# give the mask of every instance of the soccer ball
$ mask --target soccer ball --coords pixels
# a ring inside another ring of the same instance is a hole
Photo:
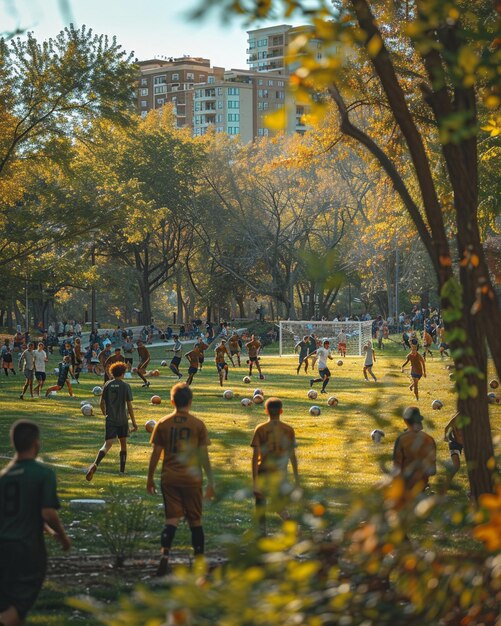
[[[102,394],[102,387],[98,386],[96,386],[92,389],[92,393],[96,396],[98,396]]]
[[[53,397],[57,396],[57,391],[53,390],[55,391],[51,391],[48,395],[48,397]]]
[[[145,424],[145,430],[149,433],[153,432],[153,430],[156,424],[156,421],[152,419],[149,419]]]
[[[228,389],[224,391],[223,394],[224,399],[225,399],[229,400],[233,398],[233,391],[230,389]]]
[[[241,405],[245,407],[249,407],[253,402],[251,399],[247,398],[243,398],[241,401]]]
[[[248,376],[244,376],[243,379],[242,379],[245,384],[249,384],[251,382],[251,378]]]
[[[385,434],[382,430],[378,429],[376,429],[372,431],[371,435],[371,439],[372,439],[374,443],[380,443],[382,438],[386,435]]]
[[[163,367],[167,366],[167,362],[166,360],[162,360],[160,364]]]
[[[338,400],[336,397],[332,396],[330,396],[327,401],[328,405],[331,406],[337,406],[338,404]]]
[[[58,375],[59,373],[59,368],[54,368],[54,374]]]
[[[151,398],[151,404],[153,404],[157,405],[161,404],[161,397],[157,395],[153,395]]]
[[[487,394],[488,402],[489,404],[493,404],[496,403],[496,394],[493,392],[491,392]]]
[[[83,407],[83,406],[89,404],[90,406],[91,402],[88,400],[83,400],[80,402],[80,406]]]
[[[151,372],[151,376],[156,377],[160,376],[160,374],[159,370],[156,369]]]
[[[439,410],[443,408],[443,402],[437,399],[433,401],[431,406],[433,410]]]
[[[264,398],[264,394],[263,390],[259,389],[255,389],[253,394],[254,396],[259,395],[263,396]]]
[[[494,379],[490,381],[489,385],[491,389],[497,389],[499,385],[499,384],[498,380]]]
[[[313,405],[315,406],[310,407],[309,412],[311,416],[319,416],[321,412],[321,410],[319,406]]]
[[[81,407],[81,411],[84,416],[92,416],[93,412],[93,408],[90,404],[86,403]]]
[[[307,394],[307,397],[310,399],[316,399],[318,396],[318,394],[316,390],[312,389],[310,389]]]
[[[260,404],[264,402],[264,398],[262,394],[255,394],[253,398],[253,402],[257,404]]]
[[[337,362],[338,367],[339,366],[342,366],[343,364],[343,362],[340,358]]]

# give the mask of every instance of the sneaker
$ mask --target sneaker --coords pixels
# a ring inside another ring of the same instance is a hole
[[[314,379],[310,379],[310,388],[312,387],[314,383]]]
[[[327,393],[327,392],[324,388],[323,390],[322,388],[321,393]]]
[[[265,378],[263,374],[260,374],[259,378],[262,380],[264,380],[264,378]]]
[[[86,480],[90,482],[92,480],[93,476],[97,469],[97,466],[94,462],[89,468],[86,474]]]
[[[161,558],[155,575],[158,577],[162,577],[166,575],[167,575],[169,567],[168,558],[167,556],[162,556]]]
[[[20,400],[24,400],[24,395],[22,394],[20,394],[19,398]]]
[[[178,380],[181,380],[182,379],[182,375],[180,373],[178,376]]]

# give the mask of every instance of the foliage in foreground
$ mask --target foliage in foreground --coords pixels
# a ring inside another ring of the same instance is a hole
[[[496,624],[501,608],[501,554],[474,550],[465,555],[447,554],[440,550],[441,539],[448,535],[462,533],[476,549],[473,534],[482,539],[501,535],[501,489],[484,503],[484,510],[475,511],[447,496],[429,495],[409,505],[403,503],[403,485],[397,477],[380,489],[354,499],[343,517],[333,515],[328,504],[310,500],[307,512],[302,514],[300,525],[292,521],[285,522],[278,536],[258,539],[252,534],[241,539],[225,537],[229,558],[226,565],[212,571],[204,560],[196,563],[193,569],[178,567],[167,581],[167,591],[156,592],[140,587],[111,612],[101,605],[72,600],[72,605],[92,612],[101,622],[110,626],[124,626],[134,624],[168,624],[237,626],[283,624],[306,624],[313,626],[332,624],[359,625],[457,624],[480,625]],[[413,538],[417,535],[427,537],[419,547]],[[500,549],[493,542],[485,541],[487,549]]]

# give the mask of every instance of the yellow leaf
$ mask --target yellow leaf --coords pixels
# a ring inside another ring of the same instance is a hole
[[[280,131],[285,129],[287,124],[287,114],[284,106],[276,111],[265,116],[265,123],[266,127],[272,130]]]
[[[381,38],[377,33],[368,41],[367,46],[367,52],[371,58],[375,58],[379,53],[383,47],[383,43]]]

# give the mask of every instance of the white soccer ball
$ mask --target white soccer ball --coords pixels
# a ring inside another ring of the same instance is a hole
[[[245,384],[249,384],[251,382],[251,378],[248,376],[244,376],[243,379],[242,379]]]
[[[98,396],[102,394],[102,387],[98,386],[96,386],[92,389],[92,393],[96,396]]]
[[[307,397],[310,399],[315,399],[318,397],[318,393],[316,390],[312,389],[310,389],[307,394]]]
[[[338,367],[339,366],[342,366],[343,364],[343,362],[340,358],[337,362]]]
[[[167,362],[166,360],[162,360],[160,364],[163,367],[167,366]]]
[[[91,404],[92,403],[88,400],[82,400],[80,403],[80,405],[81,407],[87,404]]]
[[[331,406],[337,406],[339,401],[338,400],[336,397],[332,396],[330,396],[327,401],[328,405]]]
[[[380,429],[376,429],[372,431],[371,435],[371,439],[376,443],[380,443],[383,437],[385,437],[385,433],[381,430]]]
[[[152,433],[156,424],[156,421],[152,419],[149,419],[145,424],[145,430],[150,433]]]
[[[93,409],[92,405],[88,404],[84,404],[81,408],[81,411],[84,416],[92,416],[93,414]]]
[[[431,406],[433,410],[439,410],[443,408],[443,403],[441,400],[437,399],[436,399],[432,402]]]
[[[264,399],[263,395],[259,394],[255,394],[253,397],[253,402],[257,404],[260,404],[264,402]]]
[[[234,394],[233,395],[233,391],[230,389],[228,389],[223,392],[223,397],[228,400],[232,399]]]
[[[321,409],[319,406],[313,405],[315,406],[310,407],[309,412],[311,416],[319,416],[321,413]]]
[[[253,396],[260,395],[264,397],[264,391],[258,388],[254,390]]]
[[[248,407],[253,404],[253,401],[251,399],[247,398],[243,398],[241,401],[241,405],[245,407]]]
[[[59,368],[54,368],[54,374],[58,375],[59,373]]]

